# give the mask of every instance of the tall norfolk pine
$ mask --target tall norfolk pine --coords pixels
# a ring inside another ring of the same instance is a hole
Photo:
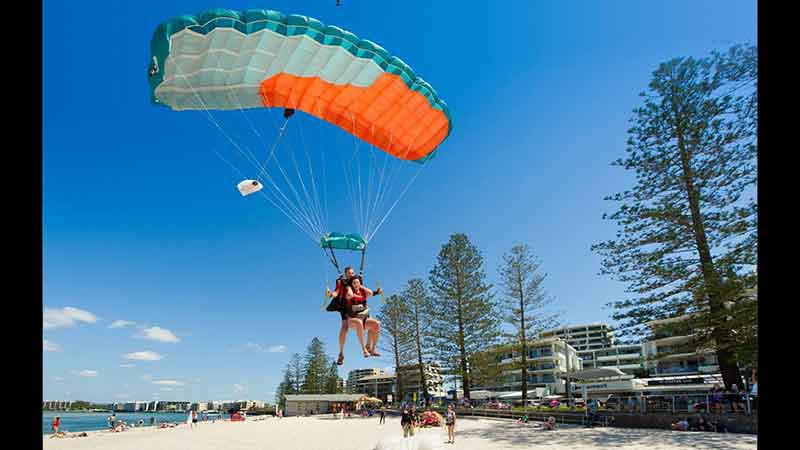
[[[408,363],[412,358],[413,341],[410,330],[409,309],[405,302],[398,295],[390,295],[376,317],[381,323],[381,332],[384,337],[380,342],[381,348],[389,352],[395,362],[395,373],[399,373],[399,367]],[[395,396],[398,402],[403,400],[405,392],[401,377],[397,376],[395,387]]]
[[[542,285],[547,275],[538,272],[541,264],[534,256],[530,248],[526,245],[520,244],[513,247],[509,253],[503,255],[503,263],[499,269],[501,293],[501,297],[505,322],[511,325],[515,333],[503,335],[512,345],[514,350],[520,353],[521,359],[518,367],[521,371],[522,402],[526,405],[528,386],[528,369],[527,364],[528,340],[535,339],[538,333],[546,329],[557,326],[557,318],[555,314],[547,313],[542,310],[553,301],[548,296]]]
[[[426,406],[430,405],[430,397],[427,378],[425,374],[424,365],[426,361],[430,363],[430,341],[425,339],[431,327],[433,318],[430,314],[434,311],[433,302],[423,279],[415,278],[408,281],[400,296],[403,302],[408,308],[408,317],[413,343],[412,351],[415,355],[419,373],[420,385],[423,390],[423,396]]]
[[[447,243],[442,246],[435,265],[430,272],[429,280],[434,299],[432,314],[431,334],[433,341],[433,354],[448,372],[457,374],[462,381],[464,398],[470,399],[470,372],[469,361],[478,353],[496,342],[499,334],[499,319],[490,291],[492,286],[485,282],[486,275],[483,268],[483,260],[479,251],[469,240],[465,234],[458,233],[452,235]]]
[[[645,331],[641,325],[649,320],[690,313],[696,329],[703,329],[706,342],[696,342],[698,346],[711,344],[716,351],[720,369],[726,386],[741,382],[734,352],[736,341],[732,328],[737,321],[723,320],[725,303],[742,297],[741,290],[753,284],[755,277],[744,276],[757,261],[757,205],[755,199],[757,140],[756,132],[757,114],[757,58],[755,46],[736,46],[724,53],[715,52],[705,59],[677,58],[661,64],[654,73],[647,92],[641,94],[644,104],[634,110],[625,157],[612,163],[635,172],[636,183],[633,189],[606,198],[620,204],[619,209],[605,218],[615,221],[619,228],[616,239],[596,244],[592,248],[603,257],[601,273],[610,275],[626,284],[630,298],[614,302],[614,319],[621,321],[622,335],[643,336]],[[733,292],[725,286],[739,286]]]

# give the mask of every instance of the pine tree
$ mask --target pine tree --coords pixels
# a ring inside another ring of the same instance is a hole
[[[304,359],[305,371],[302,386],[302,392],[310,394],[321,394],[325,392],[327,381],[329,374],[329,364],[330,360],[325,353],[324,348],[324,344],[315,336],[309,345]]]
[[[305,368],[302,360],[299,354],[295,353],[291,357],[288,368],[290,373],[290,380],[292,393],[298,394],[305,393],[302,389],[304,382],[304,378]]]
[[[542,285],[547,275],[539,272],[541,264],[534,256],[528,245],[520,244],[513,247],[509,253],[503,255],[503,264],[499,269],[502,304],[505,312],[504,319],[514,330],[514,334],[505,334],[504,337],[512,344],[511,349],[521,355],[521,360],[519,364],[515,364],[512,368],[521,370],[522,395],[523,406],[527,404],[528,378],[528,368],[527,364],[528,350],[528,340],[535,339],[537,334],[546,329],[555,327],[558,323],[556,314],[543,311],[545,307],[554,301],[548,296]]]
[[[325,383],[324,394],[337,394],[342,392],[341,385],[340,387],[339,381],[338,366],[335,361],[331,361],[329,369],[325,379]]]
[[[613,302],[616,311],[612,318],[621,321],[620,336],[641,337],[647,334],[643,324],[650,320],[686,314],[695,323],[689,328],[709,331],[694,346],[714,348],[726,387],[740,383],[732,322],[724,320],[724,303],[740,296],[744,283],[728,283],[739,288],[732,291],[725,288],[725,279],[740,278],[757,263],[757,204],[755,199],[757,140],[757,54],[754,46],[735,46],[725,53],[715,52],[704,58],[676,58],[660,65],[654,73],[647,93],[642,93],[644,105],[635,109],[628,140],[627,157],[612,164],[635,172],[636,183],[633,189],[606,198],[620,204],[618,211],[607,217],[620,227],[616,239],[594,245],[593,249],[603,257],[601,274],[607,274],[626,284],[630,297]]]
[[[399,368],[411,360],[410,350],[414,344],[409,331],[408,306],[398,295],[391,295],[387,299],[385,303],[376,317],[381,323],[381,331],[383,338],[380,342],[381,348],[392,356],[395,364],[395,372],[397,375],[395,386],[395,395],[398,401],[402,401],[405,394],[403,386],[403,381],[399,375]]]
[[[423,279],[415,278],[408,281],[400,296],[408,311],[407,319],[410,323],[409,331],[413,342],[412,351],[416,359],[422,393],[426,406],[430,405],[431,400],[424,368],[425,362],[430,360],[430,340],[426,339],[433,321],[433,301]]]
[[[433,311],[433,322],[431,327],[432,347],[437,360],[441,362],[445,371],[461,379],[465,399],[470,399],[470,371],[469,362],[477,353],[485,350],[496,342],[499,335],[499,320],[490,290],[492,286],[485,281],[486,276],[483,266],[483,259],[477,247],[473,245],[465,234],[458,233],[452,235],[447,243],[442,246],[435,265],[430,272],[429,280],[435,301]]]
[[[276,396],[275,400],[277,405],[281,408],[285,408],[285,395],[297,394],[297,392],[294,388],[294,383],[292,382],[291,369],[290,365],[287,364],[287,366],[284,372],[283,378],[276,391]]]

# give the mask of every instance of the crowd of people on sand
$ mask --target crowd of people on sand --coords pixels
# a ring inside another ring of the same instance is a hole
[[[523,424],[527,424],[531,423],[535,428],[545,431],[551,431],[556,430],[557,426],[555,417],[551,416],[542,422],[538,422],[531,420],[529,416],[526,414],[521,417],[517,419],[517,422]]]
[[[675,431],[695,431],[716,432],[727,433],[728,431],[724,424],[719,422],[715,422],[703,415],[699,415],[693,418],[685,417],[681,418],[676,422],[671,424],[671,429]]]

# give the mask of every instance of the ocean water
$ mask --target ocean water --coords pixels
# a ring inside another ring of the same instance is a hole
[[[42,416],[43,434],[50,434],[52,421],[55,416],[60,416],[60,431],[71,432],[92,431],[109,429],[107,420],[111,413],[83,412],[43,411]],[[149,426],[151,416],[155,418],[155,422],[158,426],[162,421],[185,423],[189,413],[161,413],[139,412],[116,412],[116,420],[122,420],[128,424],[137,423],[140,418],[144,420],[145,426]],[[203,421],[203,414],[199,414],[198,419]]]

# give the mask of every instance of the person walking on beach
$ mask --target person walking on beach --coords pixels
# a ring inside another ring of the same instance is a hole
[[[380,419],[379,424],[385,424],[385,407],[381,407],[380,412]]]
[[[115,424],[116,420],[115,415],[113,412],[108,418],[109,428],[110,430],[114,430],[115,428]]]
[[[152,416],[150,418],[150,426],[154,426],[155,422],[155,418],[156,417]]]
[[[448,443],[454,443],[454,429],[456,418],[456,414],[454,408],[451,403],[448,407],[445,417],[445,423],[447,428],[448,434]]]
[[[59,416],[55,416],[52,423],[51,427],[54,434],[59,434],[60,418]]]
[[[198,422],[197,413],[195,410],[192,410],[191,413],[191,428],[195,428],[196,427]]]
[[[403,438],[414,437],[415,431],[413,424],[413,416],[411,411],[409,407],[406,407],[403,411],[401,418],[401,426],[403,430]]]

